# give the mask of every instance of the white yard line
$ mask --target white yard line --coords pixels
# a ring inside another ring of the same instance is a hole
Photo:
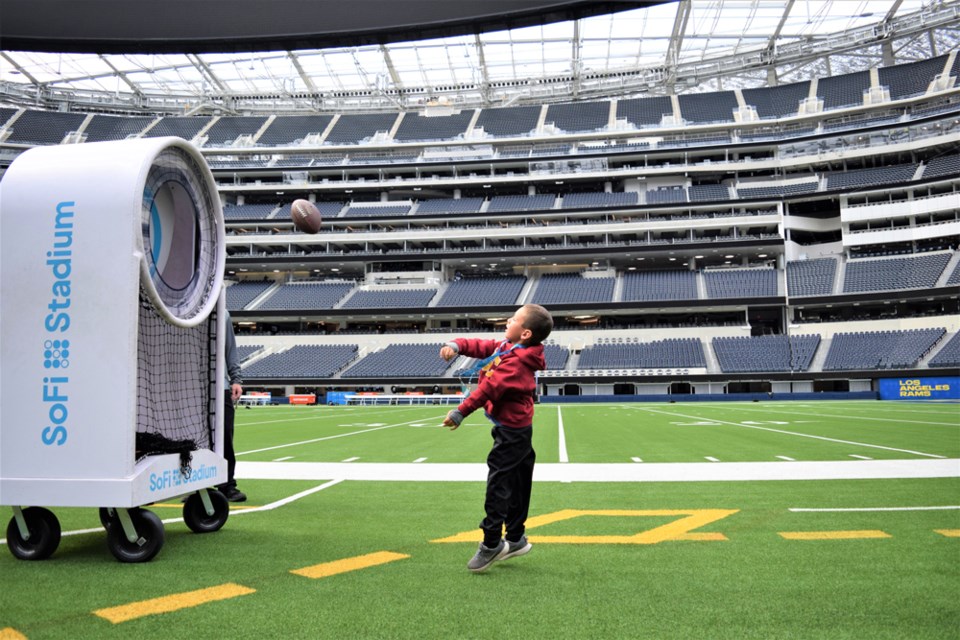
[[[744,428],[755,429],[795,436],[808,438],[837,443],[898,452],[933,458],[943,459],[946,457],[940,455],[859,442],[837,439],[820,436],[765,427],[738,422],[727,421],[716,419],[712,419],[713,422]],[[644,407],[637,407],[644,411],[665,415],[690,419],[704,420],[705,418],[698,416],[693,416],[682,414],[651,409]]]
[[[960,459],[898,460],[797,461],[668,463],[537,463],[534,472],[534,480],[538,482],[648,482],[802,480],[905,478],[960,478]],[[333,478],[366,481],[456,481],[485,482],[488,472],[486,463],[335,463],[289,462],[279,463],[246,461],[238,462],[236,474],[239,479],[266,479],[319,480]]]
[[[720,462],[720,460],[714,457],[706,456],[705,459],[711,462]]]
[[[402,426],[404,426],[423,421],[419,419],[396,424],[388,425],[339,434],[298,442],[279,445],[253,450],[241,452],[237,452],[236,456],[240,456],[291,447],[355,435]],[[442,419],[442,417],[432,419]]]
[[[355,456],[343,460],[341,461],[346,463],[348,462],[352,462],[360,459],[359,457]]]
[[[642,463],[643,461],[641,458],[637,457],[632,457],[631,460],[636,463]]]
[[[294,456],[286,456],[284,457],[278,458],[273,461],[275,462],[281,462],[293,459]]]
[[[917,511],[950,510],[960,510],[960,506],[917,506],[913,507],[872,507],[850,508],[789,508],[789,512],[862,512]]]
[[[866,456],[865,456],[854,454],[849,454],[849,457],[858,459],[863,460],[871,460],[874,459]]]
[[[424,462],[429,458],[423,457],[422,457],[414,460],[413,463],[420,463]]]
[[[560,405],[557,408],[558,429],[559,435],[559,461],[566,464],[569,460],[566,443],[564,427]]]
[[[777,455],[775,457],[781,460],[786,461],[794,462],[795,460],[796,459],[787,456]]]
[[[960,417],[957,421],[950,423],[946,423],[923,421],[909,420],[905,420],[898,418],[889,418],[869,417],[858,414],[855,419],[860,420],[864,420],[886,422],[893,422],[899,424],[914,424],[940,426],[951,426],[955,427],[960,426]],[[823,417],[835,419],[847,420],[851,418],[849,415],[845,416],[804,412],[797,412],[785,411],[781,409],[775,409],[774,412],[778,414],[795,415],[800,415],[806,417]],[[745,411],[760,412],[769,414],[770,410],[752,407],[738,407],[738,411]]]

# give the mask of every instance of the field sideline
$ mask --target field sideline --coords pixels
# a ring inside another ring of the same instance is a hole
[[[179,503],[149,506],[166,522],[166,546],[151,563],[125,566],[112,560],[95,509],[55,509],[65,534],[52,559],[31,564],[0,552],[0,639],[182,637],[204,634],[242,638],[488,638],[491,627],[527,638],[772,638],[956,638],[960,615],[960,410],[956,405],[867,402],[538,405],[535,427],[538,467],[528,531],[534,551],[473,576],[463,566],[476,547],[490,424],[475,414],[453,433],[438,425],[447,407],[261,407],[237,411],[238,478],[251,501],[233,505],[230,519],[220,533],[193,535],[181,521]]]

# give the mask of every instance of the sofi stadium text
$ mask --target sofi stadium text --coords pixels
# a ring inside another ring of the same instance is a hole
[[[166,470],[161,473],[152,473],[150,476],[150,491],[155,491],[171,487],[186,485],[215,477],[217,473],[217,468],[201,465],[198,469],[193,469],[189,475],[185,476],[177,469],[170,469]]]

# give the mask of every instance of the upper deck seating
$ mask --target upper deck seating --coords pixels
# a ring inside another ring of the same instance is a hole
[[[359,290],[345,302],[342,308],[347,309],[370,308],[409,308],[422,309],[427,307],[438,289],[406,289],[402,290]]]
[[[326,310],[331,309],[355,287],[352,283],[344,282],[293,282],[282,284],[270,297],[257,307],[258,310]]]
[[[787,280],[788,294],[794,297],[832,295],[836,273],[837,261],[833,258],[818,258],[806,260],[792,261],[787,262]]]
[[[325,144],[355,144],[371,138],[379,131],[390,132],[398,116],[396,113],[373,113],[371,114],[347,114],[341,115],[324,141]]]
[[[617,207],[629,207],[638,205],[638,196],[637,192],[616,192],[610,193],[594,192],[592,193],[571,193],[563,196],[562,204],[562,208],[566,209],[571,208],[594,208]]]
[[[612,301],[615,282],[615,277],[597,277],[585,278],[580,274],[546,274],[540,280],[531,302],[549,307],[552,304],[605,303]]]
[[[264,281],[245,281],[237,282],[229,286],[225,287],[226,297],[226,305],[228,310],[233,311],[244,309],[250,303],[261,295],[269,288],[276,283],[271,280]]]
[[[610,104],[607,100],[603,102],[589,102],[554,104],[548,106],[545,122],[552,122],[559,130],[567,132],[581,132],[601,130],[607,126],[609,120]]]
[[[810,81],[805,81],[773,87],[747,88],[741,90],[745,103],[756,108],[758,117],[762,119],[791,117],[798,113],[800,102],[809,96],[810,88]]]
[[[207,139],[206,146],[229,145],[242,135],[254,136],[267,120],[267,116],[247,116],[229,117],[225,116],[218,119],[206,133]]]
[[[628,272],[623,275],[623,289],[622,298],[623,302],[630,302],[664,300],[696,300],[698,297],[696,273],[688,270],[673,270],[671,271],[646,271]]]
[[[423,116],[419,114],[410,112],[406,113],[394,137],[395,141],[402,142],[440,140],[455,139],[459,137],[463,137],[474,114],[474,110],[464,110],[459,113],[445,116]]]
[[[673,106],[670,97],[663,96],[656,97],[618,100],[616,116],[617,119],[625,119],[638,128],[643,128],[660,125],[664,115],[673,116]]]
[[[870,71],[862,71],[842,75],[820,78],[817,85],[817,94],[823,101],[824,110],[836,109],[845,107],[862,106],[864,102],[864,92],[870,88]]]
[[[509,305],[514,305],[526,281],[525,277],[520,275],[468,278],[452,281],[436,305],[438,307],[494,306]]]
[[[740,108],[734,91],[718,91],[701,94],[682,94],[678,95],[680,109],[683,119],[691,123],[734,122],[733,113]]]
[[[168,116],[163,118],[143,136],[149,138],[171,136],[180,137],[188,141],[193,139],[203,128],[209,124],[211,117],[207,116]]]
[[[721,201],[730,200],[729,188],[725,185],[719,184],[700,184],[696,185],[691,185],[688,190],[690,202],[717,201]]]
[[[224,220],[265,219],[279,206],[275,203],[266,203],[258,204],[254,203],[241,205],[237,205],[229,203],[224,203],[223,208]]]
[[[384,204],[373,206],[368,205],[364,206],[357,206],[353,205],[349,206],[342,216],[345,217],[370,216],[403,216],[409,214],[410,208],[410,204]]]
[[[495,196],[490,199],[487,210],[488,213],[499,212],[524,211],[538,211],[552,209],[557,198],[552,194],[537,194],[529,196],[519,196],[515,195],[505,196]]]
[[[415,214],[440,214],[444,213],[457,214],[466,214],[479,212],[485,199],[481,197],[467,197],[469,198],[449,199],[437,199],[420,201]]]
[[[827,186],[828,190],[854,188],[875,185],[891,185],[900,184],[912,181],[918,167],[918,163],[911,163],[889,166],[845,171],[829,174],[827,178]]]
[[[843,289],[845,293],[905,289],[922,289],[934,287],[950,259],[950,253],[935,253],[931,254],[889,258],[850,260],[847,263]]]
[[[739,298],[768,297],[778,295],[777,276],[778,270],[771,268],[752,268],[748,269],[733,269],[707,270],[703,271],[708,298]]]
[[[25,111],[17,119],[9,128],[11,132],[5,142],[9,143],[43,145],[52,145],[59,144],[69,132],[78,130],[86,118],[86,114],[42,111]]]
[[[889,90],[891,99],[896,100],[924,94],[936,75],[942,73],[947,58],[947,54],[916,62],[878,68],[878,81],[881,86],[886,86]]]
[[[291,145],[301,141],[309,135],[313,134],[318,135],[325,131],[333,117],[329,115],[308,115],[304,116],[277,116],[257,140],[257,144],[265,146],[280,146]]]
[[[475,124],[476,128],[482,128],[487,135],[494,137],[511,137],[528,135],[536,129],[541,109],[541,106],[521,106],[519,107],[491,108],[482,110]]]
[[[960,154],[949,154],[929,160],[923,172],[923,178],[928,178],[944,176],[953,176],[960,175]]]
[[[122,140],[137,135],[156,118],[150,116],[120,117],[97,114],[93,117],[84,130],[87,142],[93,142],[115,140]]]

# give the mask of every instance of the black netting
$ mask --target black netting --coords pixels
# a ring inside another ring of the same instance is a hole
[[[152,303],[141,290],[139,310],[136,455],[138,460],[147,455],[180,453],[183,470],[189,469],[190,452],[201,448],[212,449],[218,386],[215,373],[216,355],[215,329],[217,320],[215,313],[195,327],[185,328],[168,324],[156,311]]]

